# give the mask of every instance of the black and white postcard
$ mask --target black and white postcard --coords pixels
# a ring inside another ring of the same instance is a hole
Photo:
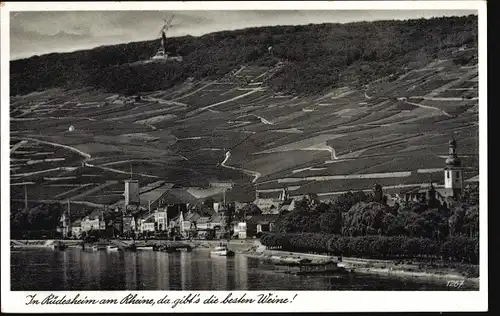
[[[210,312],[483,311],[488,309],[486,141],[486,9],[485,1],[170,2],[3,3],[1,7],[2,312]]]

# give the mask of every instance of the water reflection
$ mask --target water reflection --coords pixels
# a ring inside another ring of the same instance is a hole
[[[247,289],[248,287],[248,266],[247,257],[243,256],[236,256],[235,259],[235,266],[238,271],[239,271],[238,276],[236,280],[235,288],[243,289]]]
[[[138,285],[138,268],[137,259],[138,261],[137,253],[133,252],[129,252],[131,253],[123,253],[124,263],[125,279],[126,289],[137,289]]]
[[[79,249],[69,249],[61,252],[41,250],[19,251],[11,251],[11,278],[12,290],[182,290],[424,290],[451,290],[442,282],[433,282],[410,279],[398,279],[357,274],[342,276],[321,277],[313,276],[295,276],[271,271],[269,266],[254,259],[250,259],[242,255],[237,255],[233,258],[219,257],[210,257],[209,252],[204,250],[190,252],[168,253],[148,251],[128,252],[84,252]],[[463,290],[472,289],[471,284],[465,284]]]

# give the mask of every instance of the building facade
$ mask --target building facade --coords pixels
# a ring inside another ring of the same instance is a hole
[[[168,223],[167,208],[159,208],[161,209],[157,209],[154,213],[154,219],[157,224],[157,230],[160,231],[167,231],[168,229]]]
[[[137,205],[140,203],[139,192],[139,184],[138,180],[125,180],[124,199],[125,199],[124,204],[125,208],[130,205]]]
[[[81,220],[77,220],[73,222],[71,228],[71,235],[72,237],[77,239],[81,237],[82,231],[81,224]]]
[[[283,211],[290,211],[295,208],[295,204],[294,199],[290,198],[289,191],[284,187],[280,193],[278,198],[261,198],[258,191],[256,191],[256,198],[254,204],[262,210],[262,214],[279,214]]]
[[[103,211],[98,210],[93,212],[89,215],[84,217],[81,221],[81,231],[83,232],[87,232],[93,230],[98,230],[102,231],[106,229],[106,223],[105,223]]]

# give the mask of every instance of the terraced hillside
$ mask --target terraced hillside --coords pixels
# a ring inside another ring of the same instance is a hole
[[[124,179],[130,178],[130,169],[143,186],[160,181],[164,181],[187,187],[205,187],[215,181],[229,181],[235,183],[229,198],[244,201],[253,200],[255,189],[270,197],[287,185],[293,196],[316,192],[324,199],[346,190],[370,189],[376,181],[388,189],[417,186],[430,181],[441,182],[448,140],[453,136],[458,142],[458,151],[469,179],[478,175],[478,105],[477,50],[476,46],[448,45],[439,52],[439,57],[421,66],[378,77],[365,84],[344,84],[327,89],[320,93],[297,95],[278,92],[268,85],[291,61],[283,60],[270,66],[260,66],[250,62],[243,62],[226,74],[215,78],[188,78],[169,88],[126,95],[93,87],[72,88],[58,87],[11,97],[11,198],[18,200],[24,197],[24,184],[30,185],[30,200],[76,200],[110,205],[120,200]]]

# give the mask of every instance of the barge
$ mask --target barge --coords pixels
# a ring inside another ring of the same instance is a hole
[[[326,262],[290,263],[284,263],[276,264],[276,266],[284,267],[284,273],[298,275],[326,274],[349,273],[349,271],[344,267],[338,266],[337,262],[331,261]]]

